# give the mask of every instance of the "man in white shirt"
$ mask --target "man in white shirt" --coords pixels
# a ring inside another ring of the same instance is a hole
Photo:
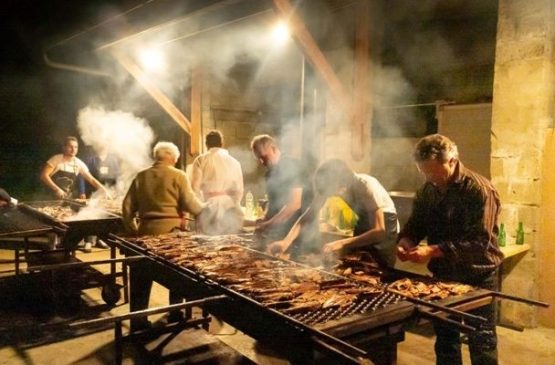
[[[76,156],[78,151],[78,141],[76,137],[69,136],[65,138],[63,149],[63,153],[52,156],[46,163],[42,170],[40,178],[44,185],[54,192],[57,198],[75,198],[79,197],[84,198],[84,196],[79,196],[79,189],[78,176],[81,175],[96,189],[100,189],[107,193],[103,185],[91,175],[88,168],[85,163]]]
[[[231,156],[227,150],[223,148],[223,137],[220,131],[215,130],[206,134],[205,143],[208,151],[195,159],[192,166],[191,181],[192,188],[202,201],[207,202],[207,207],[197,218],[197,227],[202,233],[214,235],[236,233],[241,230],[243,222],[243,214],[240,207],[240,203],[243,195],[243,177],[241,165],[236,159]]]

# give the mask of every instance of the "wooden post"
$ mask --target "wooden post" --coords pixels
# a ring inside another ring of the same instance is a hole
[[[351,131],[352,135],[351,154],[354,160],[361,160],[365,152],[369,151],[368,141],[370,140],[370,136],[368,118],[368,101],[369,53],[369,3],[365,0],[359,0],[356,6],[355,54],[354,79],[353,117],[351,121]]]
[[[350,110],[351,106],[350,96],[347,92],[331,66],[311,35],[305,26],[301,18],[297,16],[289,0],[273,0],[279,15],[288,23],[294,37],[307,57],[328,86],[335,99],[348,116],[352,115]]]
[[[195,67],[192,72],[191,95],[191,153],[193,156],[197,156],[201,153],[202,147],[202,127],[201,123],[202,115],[202,93],[203,75],[202,71],[199,67]]]

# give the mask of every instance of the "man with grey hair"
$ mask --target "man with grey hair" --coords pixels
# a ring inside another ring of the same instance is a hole
[[[170,142],[159,142],[152,148],[155,161],[152,166],[138,173],[131,185],[123,201],[122,212],[125,225],[129,232],[145,235],[167,233],[174,229],[183,227],[185,214],[187,212],[197,215],[202,211],[204,204],[195,196],[185,172],[174,167],[180,155],[179,151],[176,145]],[[138,218],[138,225],[135,219]]]
[[[200,214],[205,205],[194,194],[185,172],[174,167],[180,155],[179,150],[176,145],[170,142],[158,142],[153,149],[153,153],[155,160],[153,166],[139,172],[133,181],[123,201],[122,208],[123,221],[126,228],[130,233],[142,235],[155,235],[167,233],[184,227],[185,213]],[[147,308],[152,284],[152,278],[149,272],[139,264],[131,266],[130,286],[132,290],[130,306],[131,311],[141,310]],[[131,320],[132,330],[136,330],[149,326],[149,322],[144,318]],[[182,295],[170,290],[170,304],[181,302]],[[170,315],[170,321],[178,321],[180,313],[173,311]]]
[[[500,202],[498,194],[491,182],[482,176],[464,167],[459,160],[457,146],[448,137],[437,134],[424,137],[417,143],[413,156],[420,172],[425,176],[426,182],[418,191],[415,199],[412,213],[399,235],[397,256],[403,261],[423,262],[429,261],[428,267],[437,279],[455,281],[492,290],[497,290],[497,270],[503,259],[503,255],[497,244],[498,227],[497,222],[500,209]],[[469,348],[472,364],[497,364],[497,341],[495,329],[495,304],[491,303],[472,312],[488,319],[488,323],[469,323],[479,329],[468,335]],[[437,364],[462,364],[460,333],[453,327],[444,325],[438,322],[434,324],[436,335],[435,351]],[[426,237],[428,245],[418,245]]]

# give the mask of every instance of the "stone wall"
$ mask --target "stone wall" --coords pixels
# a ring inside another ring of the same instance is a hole
[[[493,98],[491,171],[492,181],[499,190],[503,205],[501,220],[506,226],[508,244],[514,244],[514,235],[518,222],[523,222],[525,231],[525,242],[531,246],[530,251],[517,262],[506,262],[503,292],[536,299],[544,295],[539,289],[546,278],[538,272],[538,252],[552,251],[554,246],[541,239],[541,231],[544,185],[542,166],[546,135],[549,126],[553,124],[553,98],[555,87],[553,80],[553,60],[554,14],[555,0],[500,0]],[[504,300],[501,306],[501,320],[524,326],[536,326],[538,319],[538,308]]]

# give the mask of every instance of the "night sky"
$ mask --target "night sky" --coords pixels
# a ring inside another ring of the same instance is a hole
[[[60,143],[66,135],[77,135],[76,126],[76,117],[78,110],[86,105],[90,97],[106,82],[97,77],[52,68],[46,65],[42,56],[43,49],[71,35],[98,23],[107,14],[127,9],[143,1],[57,0],[2,0],[0,7],[2,30],[0,36],[2,40],[1,66],[0,159],[0,185],[18,199],[34,199],[41,188],[38,176],[43,165],[50,156],[61,151]]]

